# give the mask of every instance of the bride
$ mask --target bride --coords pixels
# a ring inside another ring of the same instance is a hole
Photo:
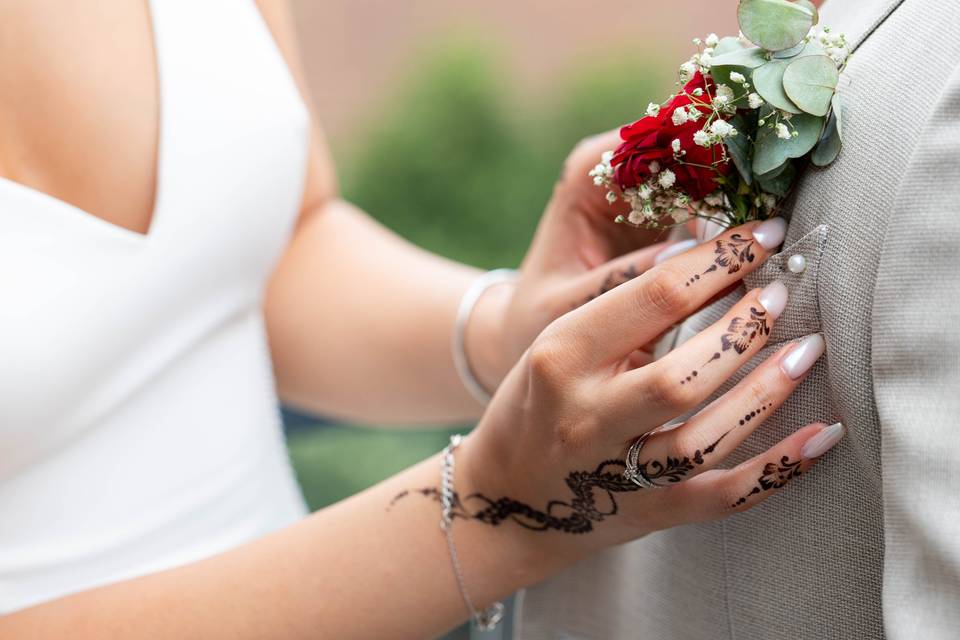
[[[588,140],[572,153],[519,274],[485,276],[412,247],[339,198],[322,133],[309,116],[291,20],[282,0],[225,0],[64,3],[42,0],[0,7],[0,134],[0,262],[3,266],[0,357],[0,638],[313,638],[426,637],[452,627],[507,595],[608,546],[675,525],[726,516],[753,506],[810,466],[842,436],[842,426],[805,425],[767,452],[729,471],[717,465],[791,393],[824,349],[817,334],[782,349],[718,400],[675,429],[652,430],[690,412],[760,349],[787,300],[782,284],[751,292],[720,322],[656,362],[648,347],[665,331],[760,265],[782,242],[785,224],[776,219],[728,231],[707,245],[651,244],[651,237],[609,223],[612,213],[586,176],[601,151],[615,144],[615,134]],[[340,504],[307,516],[286,456],[276,408],[279,398],[295,407],[345,418],[397,422],[481,419],[476,431],[444,452]],[[685,286],[734,241],[751,243],[757,259],[736,272],[714,269],[694,286]]]

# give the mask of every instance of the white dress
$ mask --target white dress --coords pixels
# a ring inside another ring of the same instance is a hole
[[[8,180],[0,180],[0,614],[86,588],[182,564],[228,549],[300,518],[306,511],[285,450],[261,308],[265,282],[289,238],[301,200],[308,142],[308,116],[294,82],[253,0],[154,0],[151,7],[160,85],[160,134],[156,204],[150,230],[145,236],[113,225],[64,202]]]

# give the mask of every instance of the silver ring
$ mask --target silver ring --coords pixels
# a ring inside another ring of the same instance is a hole
[[[645,489],[652,488],[662,488],[661,486],[654,483],[647,477],[639,465],[639,455],[642,448],[646,441],[653,435],[659,431],[659,429],[654,429],[638,437],[631,445],[627,452],[625,460],[625,468],[623,476],[638,486]]]

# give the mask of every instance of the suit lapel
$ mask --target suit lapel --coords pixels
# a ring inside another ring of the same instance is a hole
[[[904,0],[831,0],[824,5],[820,22],[821,26],[831,27],[845,34],[851,46],[851,51],[855,51],[886,19],[893,12],[902,4]]]

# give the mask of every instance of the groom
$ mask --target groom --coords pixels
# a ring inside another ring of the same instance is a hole
[[[758,363],[784,342],[812,332],[822,331],[828,346],[827,355],[791,399],[739,451],[735,463],[759,453],[803,423],[843,421],[849,434],[837,453],[779,498],[729,519],[660,532],[602,555],[518,596],[514,636],[524,640],[654,638],[674,640],[960,638],[960,2],[954,0],[829,0],[821,12],[821,24],[846,34],[855,51],[843,75],[844,147],[839,159],[827,169],[806,171],[785,211],[791,226],[782,252],[744,282],[750,288],[780,280],[790,288],[790,301]],[[742,290],[690,319],[678,332],[681,341],[717,320]]]

